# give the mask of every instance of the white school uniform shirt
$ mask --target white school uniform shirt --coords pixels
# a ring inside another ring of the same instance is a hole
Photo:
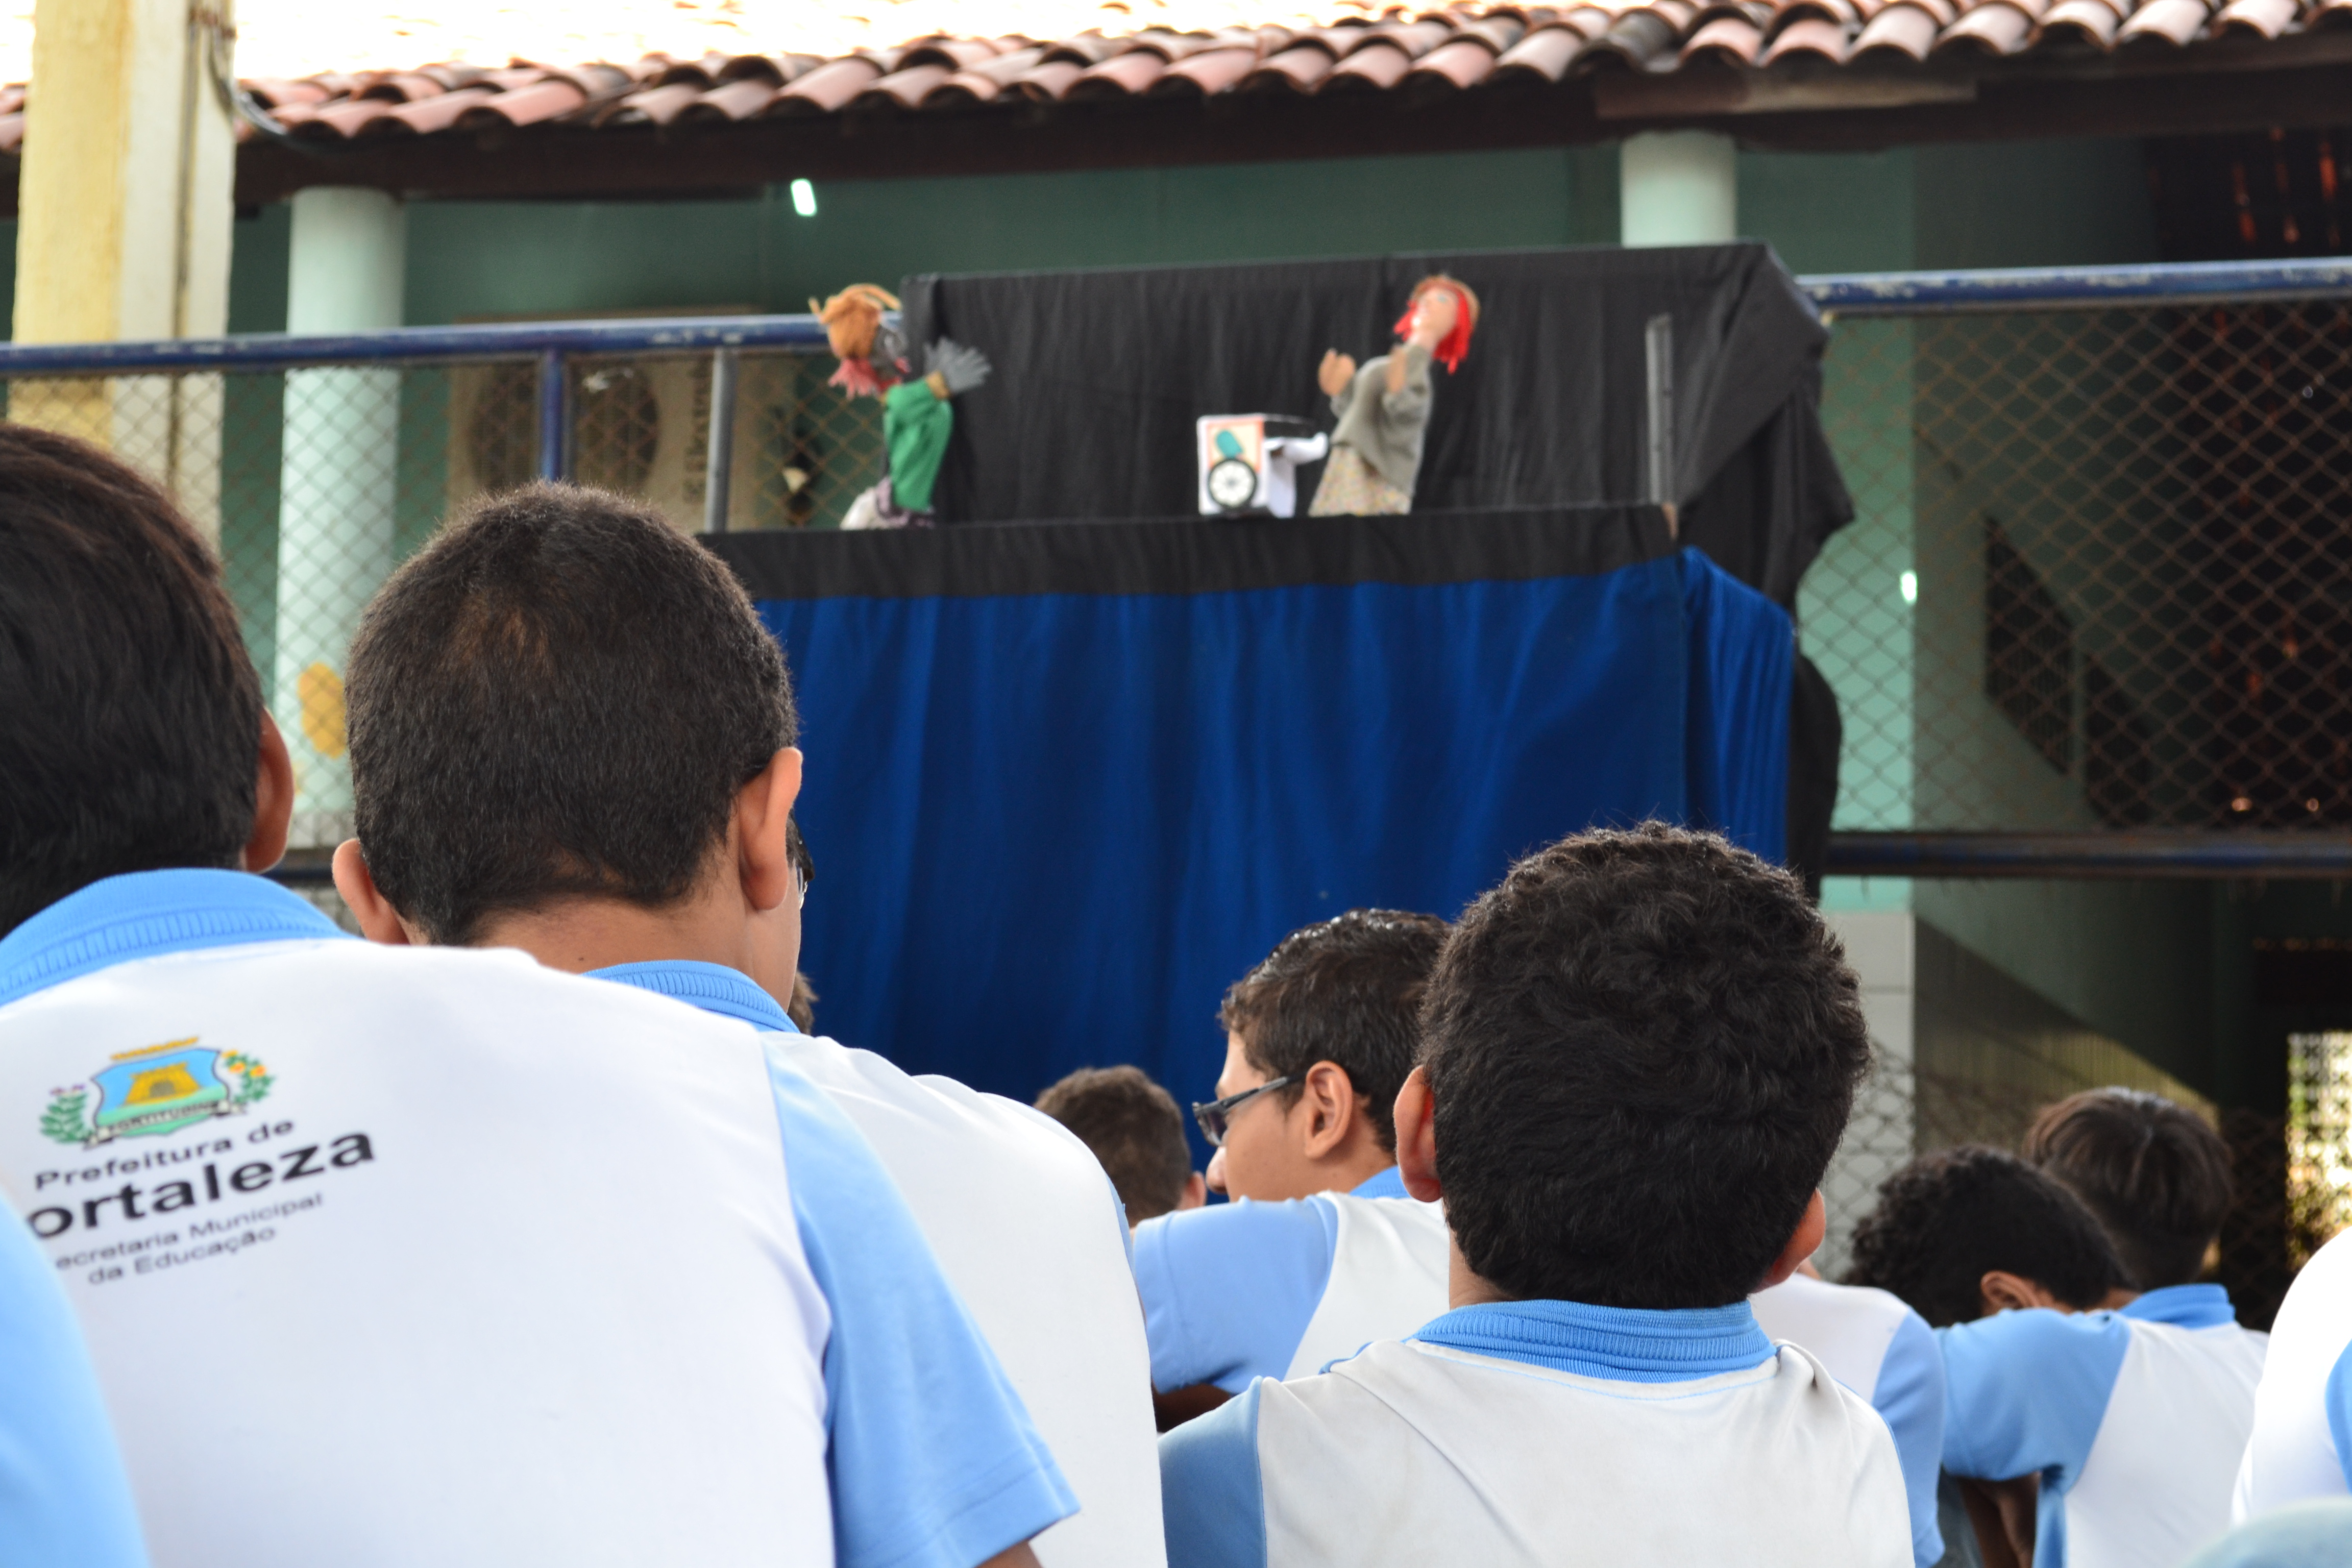
[[[1551,1300],[1484,1305],[1446,1313],[1405,1342],[1379,1342],[1321,1375],[1282,1383],[1267,1380],[1160,1440],[1171,1568],[1423,1568],[1441,1563],[1496,1568],[1618,1568],[1623,1564],[1740,1564],[1742,1568],[1909,1568],[1912,1549],[1900,1467],[1884,1421],[1804,1351],[1770,1343],[1745,1303],[1692,1311],[1631,1311]]]
[[[0,1210],[0,1560],[13,1568],[142,1568],[148,1563],[132,1498],[94,1370],[56,1271],[17,1216]]]
[[[1306,1376],[1379,1339],[1402,1339],[1447,1310],[1448,1241],[1442,1205],[1409,1198],[1393,1165],[1351,1191],[1277,1202],[1238,1201],[1158,1216],[1136,1227],[1134,1271],[1144,1306],[1153,1387],[1164,1392],[1207,1383],[1236,1394],[1256,1378]]]
[[[938,1076],[912,1077],[877,1055],[801,1034],[775,1000],[739,971],[695,962],[630,963],[595,972],[593,976],[637,985],[771,1032],[772,1048],[814,1080],[867,1138],[905,1198],[945,1271],[990,1342],[1076,1494],[1080,1510],[1032,1542],[1044,1568],[1162,1568],[1164,1560],[1155,1427],[1148,1384],[1149,1358],[1129,1259],[1124,1211],[1097,1157],[1063,1126],[1033,1109]]]
[[[2071,1315],[2044,1308],[2015,1310],[1937,1331],[1945,1354],[1948,1392],[1944,1465],[1956,1476],[1994,1480],[2040,1474],[2036,1568],[2170,1568],[2229,1529],[2231,1489],[2251,1428],[2267,1336],[2238,1326],[2222,1286],[2198,1284],[2153,1289],[2117,1311]]]
[[[1068,1513],[1067,1489],[870,1150],[826,1098],[743,1026],[541,968],[521,953],[379,948],[347,938],[305,902],[254,876],[184,869],[107,879],[52,906],[0,942],[0,1183],[65,1285],[89,1347],[157,1563],[309,1568],[322,1563],[844,1565],[968,1568]]]
[[[1916,1568],[1930,1568],[1943,1558],[1945,1546],[1938,1526],[1937,1495],[1945,1413],[1946,1389],[1942,1355],[1925,1320],[1895,1296],[1881,1289],[1839,1285],[1800,1274],[1749,1299],[1759,1324],[1771,1341],[1799,1344],[1820,1360],[1838,1381],[1871,1405],[1889,1428],[1904,1474]]]
[[[2275,1318],[2254,1404],[2252,1433],[2243,1454],[2232,1497],[2232,1518],[2239,1523],[2297,1501],[2343,1496],[2352,1488],[2352,1232],[2325,1245],[2296,1276]]]

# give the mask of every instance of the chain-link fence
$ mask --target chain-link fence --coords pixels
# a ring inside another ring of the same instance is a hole
[[[2076,831],[2107,828],[2339,828],[2352,826],[2352,531],[2345,524],[2352,457],[2352,302],[2315,299],[2091,309],[1948,311],[1837,321],[1825,369],[1824,421],[1859,510],[1806,579],[1801,609],[1805,648],[1839,692],[1846,734],[1836,826],[1854,829]]]
[[[295,856],[320,855],[349,833],[350,791],[343,754],[342,661],[363,606],[392,569],[424,542],[445,516],[474,497],[522,485],[548,468],[551,444],[572,479],[642,499],[682,530],[836,527],[853,499],[882,476],[880,407],[826,384],[833,361],[812,349],[737,350],[731,391],[733,438],[723,518],[709,504],[713,353],[637,352],[237,368],[215,372],[82,376],[0,374],[5,416],[95,440],[163,483],[217,543],[254,659],[298,767]],[[550,397],[549,376],[560,377],[562,398]]]

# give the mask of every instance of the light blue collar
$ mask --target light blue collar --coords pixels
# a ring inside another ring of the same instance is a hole
[[[297,895],[258,875],[220,869],[176,868],[120,875],[100,879],[48,906],[0,940],[0,1006],[86,973],[131,961],[179,952],[279,941],[348,937],[328,917]]]
[[[703,1010],[748,1022],[765,1031],[797,1034],[797,1027],[775,1000],[741,973],[728,967],[697,961],[671,960],[625,963],[588,972],[588,976],[627,984],[682,1000]]]
[[[1650,1383],[1689,1381],[1754,1368],[1774,1357],[1775,1349],[1745,1300],[1718,1308],[1682,1310],[1619,1309],[1559,1300],[1525,1300],[1456,1309],[1438,1318],[1411,1337],[1424,1342],[1612,1381]]]
[[[1406,1198],[1410,1196],[1403,1184],[1400,1169],[1392,1164],[1351,1190],[1349,1195],[1371,1198]]]
[[[2196,1283],[2161,1288],[2145,1293],[2117,1310],[2118,1315],[2199,1330],[2235,1323],[2234,1311],[2224,1286],[2214,1283]]]

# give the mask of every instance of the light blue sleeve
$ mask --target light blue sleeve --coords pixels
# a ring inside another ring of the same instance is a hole
[[[2109,1313],[2078,1315],[2029,1308],[1937,1331],[1948,1382],[1943,1466],[1956,1475],[1995,1481],[2037,1473],[2042,1479],[2035,1562],[2043,1568],[2065,1568],[2065,1510],[2053,1504],[2073,1487],[2094,1444],[2129,1343],[2129,1321]]]
[[[2092,1447],[2129,1343],[2128,1321],[2108,1314],[2074,1315],[2041,1308],[2010,1311],[1938,1331],[1948,1379],[1943,1464],[1956,1475],[1993,1481],[2040,1473],[2059,1494],[2071,1488]]]
[[[1159,1439],[1168,1568],[1267,1568],[1267,1544],[1258,1444],[1259,1384],[1254,1382],[1244,1392],[1211,1413],[1177,1426]]]
[[[1939,1528],[1937,1492],[1945,1425],[1946,1381],[1943,1360],[1932,1331],[1916,1312],[1907,1312],[1885,1352],[1872,1402],[1892,1434],[1902,1469],[1909,1508],[1916,1568],[1930,1568],[1943,1558],[1944,1543]]]
[[[2325,1386],[2325,1403],[2330,1433],[2336,1447],[2339,1468],[2346,1478],[2347,1489],[2352,1489],[2352,1345],[2347,1345],[2334,1365]]]
[[[13,1568],[144,1568],[148,1562],[130,1487],[81,1334],[50,1263],[9,1209],[0,1208],[0,1559]]]
[[[971,1568],[1077,1511],[1077,1502],[981,1331],[942,1273],[891,1177],[847,1118],[805,1077],[772,1051],[769,1065],[803,1247],[834,1318],[824,1364],[837,1568]]]
[[[1257,1376],[1284,1377],[1328,1284],[1336,1247],[1337,1217],[1333,1205],[1311,1198],[1273,1203],[1243,1201],[1169,1214],[1137,1227],[1133,1264],[1145,1313],[1154,1388],[1163,1393],[1206,1383],[1237,1394]]]

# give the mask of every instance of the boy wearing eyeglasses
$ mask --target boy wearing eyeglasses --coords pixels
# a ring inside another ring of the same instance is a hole
[[[1124,1222],[1107,1176],[1083,1143],[1034,1110],[938,1078],[913,1079],[880,1057],[798,1032],[789,1016],[812,862],[792,817],[802,777],[790,681],[778,647],[726,569],[646,507],[604,492],[545,484],[489,500],[454,520],[390,580],[368,610],[349,660],[350,745],[359,837],[338,851],[336,881],[371,938],[521,948],[547,964],[656,994],[764,1030],[767,1048],[863,1136],[980,1331],[1069,1483],[1078,1512],[1003,1506],[1025,1458],[970,1410],[970,1391],[931,1369],[935,1322],[896,1307],[879,1239],[810,1213],[801,1225],[835,1310],[824,1367],[839,1568],[964,1568],[989,1556],[962,1543],[1021,1542],[1003,1560],[1060,1568],[1160,1568],[1156,1461]]]
[[[1213,1148],[1208,1184],[1236,1202],[1164,1216],[1136,1229],[1136,1278],[1144,1301],[1154,1386],[1163,1427],[1202,1413],[1261,1376],[1303,1375],[1376,1338],[1402,1336],[1444,1310],[1445,1242],[1441,1210],[1408,1196],[1397,1173],[1392,1105],[1413,1060],[1421,995],[1448,928],[1434,916],[1357,909],[1293,933],[1227,993],[1220,1016],[1228,1037],[1217,1101],[1194,1106],[1196,1121]]]

